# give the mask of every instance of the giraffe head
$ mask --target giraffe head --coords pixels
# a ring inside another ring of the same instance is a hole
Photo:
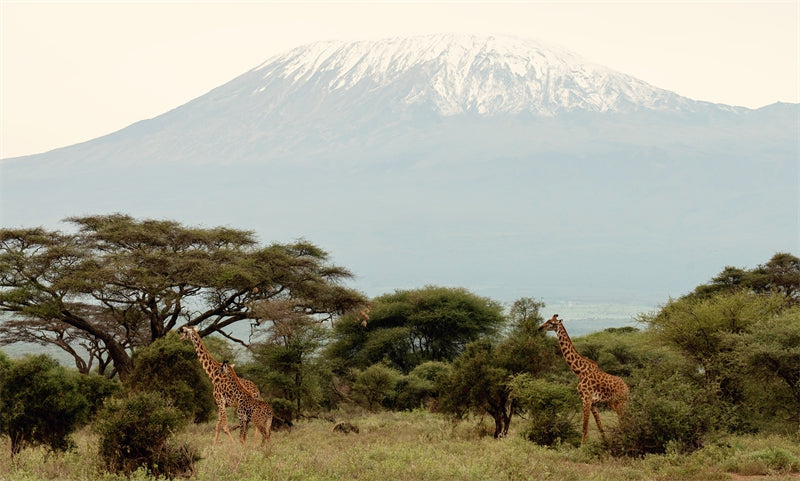
[[[187,325],[180,328],[180,340],[190,340],[197,335],[197,331],[195,327]]]
[[[548,320],[544,323],[537,329],[540,331],[557,331],[562,325],[563,320],[558,318],[558,314],[555,314],[552,318]]]
[[[220,364],[217,372],[227,379],[231,382],[235,382],[238,377],[233,369],[235,364],[230,364],[227,360],[223,360]]]

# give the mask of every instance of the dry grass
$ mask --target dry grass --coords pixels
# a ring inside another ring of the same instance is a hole
[[[219,481],[260,480],[537,480],[731,480],[733,474],[760,474],[759,480],[798,480],[797,473],[800,469],[800,443],[782,437],[760,438],[734,438],[691,455],[672,454],[635,459],[615,459],[598,454],[597,446],[549,448],[533,445],[514,433],[500,441],[485,435],[489,425],[480,426],[479,419],[454,425],[442,417],[422,412],[354,416],[342,413],[337,417],[359,426],[359,434],[343,434],[332,431],[333,422],[317,419],[300,422],[290,431],[274,432],[271,452],[266,453],[254,445],[251,431],[245,448],[223,436],[216,447],[211,445],[214,433],[214,423],[192,426],[178,436],[179,440],[189,442],[198,448],[203,459],[197,463],[194,479]],[[61,454],[49,454],[43,449],[26,449],[12,464],[7,440],[0,441],[0,479],[17,481],[64,480],[122,480],[127,478],[104,473],[98,464],[94,435],[87,429],[76,435],[76,450]],[[140,470],[129,479],[136,481],[153,479]]]

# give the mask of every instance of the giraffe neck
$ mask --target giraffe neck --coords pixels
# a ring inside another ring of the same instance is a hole
[[[575,348],[565,328],[561,324],[556,331],[561,351],[566,361],[570,368],[576,375],[580,376],[590,370],[594,364],[594,362],[580,355]]]
[[[208,351],[197,332],[192,332],[191,339],[196,351],[198,357],[204,370],[211,379],[214,379],[217,375],[220,363],[215,360]]]
[[[236,374],[232,367],[228,364],[228,369],[227,371],[229,376],[233,382],[238,392],[250,397],[250,392],[242,383],[240,379]]]

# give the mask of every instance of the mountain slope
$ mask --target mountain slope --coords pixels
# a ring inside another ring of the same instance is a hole
[[[358,275],[357,286],[372,294],[427,284],[461,285],[505,301],[522,295],[555,299],[598,298],[659,300],[684,293],[728,265],[754,266],[779,250],[797,250],[798,105],[778,105],[751,110],[687,99],[541,43],[500,37],[441,35],[352,43],[326,42],[299,47],[276,57],[181,107],[98,139],[39,155],[1,161],[2,225],[53,225],[66,216],[120,211],[143,217],[169,218],[192,224],[225,225],[255,230],[265,242],[305,237],[326,249]]]

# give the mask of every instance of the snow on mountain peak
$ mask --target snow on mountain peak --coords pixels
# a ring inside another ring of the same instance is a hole
[[[312,83],[326,94],[338,91],[369,93],[386,87],[399,96],[396,100],[402,105],[428,104],[441,115],[454,115],[468,112],[483,115],[529,112],[540,115],[554,115],[560,112],[578,111],[611,112],[642,109],[673,110],[683,107],[688,100],[625,75],[587,61],[569,51],[533,40],[504,36],[483,36],[456,34],[440,34],[353,42],[330,41],[307,44],[273,58],[254,69],[266,83],[278,79],[289,82],[291,89]]]

